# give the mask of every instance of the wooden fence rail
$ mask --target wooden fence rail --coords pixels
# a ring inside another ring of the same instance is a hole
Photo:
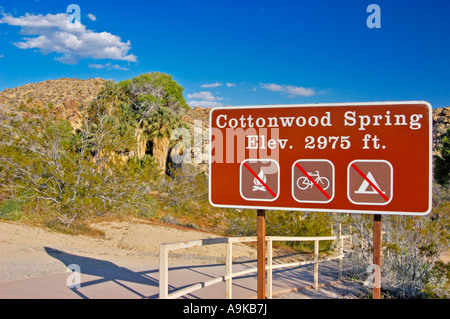
[[[159,299],[174,299],[220,282],[226,281],[226,289],[225,293],[226,299],[232,299],[232,278],[239,277],[257,271],[257,267],[234,273],[232,271],[232,245],[235,243],[256,242],[258,237],[244,237],[214,238],[172,243],[166,243],[160,244],[159,288]],[[343,251],[344,243],[344,239],[351,239],[351,235],[337,235],[339,236],[317,237],[278,237],[266,236],[267,252],[267,261],[266,265],[267,277],[267,298],[272,299],[272,273],[274,269],[314,264],[314,281],[313,286],[317,291],[318,287],[319,263],[325,261],[339,259],[339,277],[342,277],[342,267],[344,255]],[[185,288],[169,294],[168,289],[169,272],[168,257],[169,252],[174,250],[218,244],[226,244],[226,259],[225,272],[224,276],[217,277],[206,282],[197,283]],[[287,242],[285,241],[308,242],[315,242],[314,256],[314,260],[273,265],[273,242]],[[319,259],[319,241],[336,241],[340,242],[339,247],[340,251],[338,256]]]

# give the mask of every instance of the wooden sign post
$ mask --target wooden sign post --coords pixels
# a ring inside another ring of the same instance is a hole
[[[375,214],[373,223],[373,264],[375,265],[374,269],[375,275],[374,274],[373,293],[373,299],[381,299],[381,268],[382,238],[381,215]]]
[[[266,299],[266,250],[265,217],[265,210],[257,210],[257,295],[258,299]]]

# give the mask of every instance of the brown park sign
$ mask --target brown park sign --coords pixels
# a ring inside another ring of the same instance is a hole
[[[209,191],[210,203],[217,207],[286,210],[412,215],[425,215],[431,211],[432,190],[432,107],[426,102],[380,102],[369,103],[257,106],[214,108],[210,114],[210,180]]]

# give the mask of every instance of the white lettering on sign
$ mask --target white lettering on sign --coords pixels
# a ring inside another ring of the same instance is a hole
[[[252,116],[245,117],[241,116],[239,119],[233,118],[228,119],[228,115],[224,114],[219,115],[216,120],[216,126],[219,128],[235,128],[239,125],[240,128],[251,128],[256,127],[261,128],[266,126],[269,128],[290,127],[295,126],[299,127],[310,126],[310,127],[323,126],[323,127],[332,126],[331,121],[331,116],[330,112],[325,112],[325,116],[313,116],[306,118],[302,116],[296,117],[272,117],[266,118],[260,117],[255,120]]]
[[[296,117],[267,117],[269,118],[260,117],[255,119],[250,114],[248,117],[242,116],[239,119],[235,118],[230,118],[225,114],[219,115],[216,120],[216,124],[218,128],[255,128],[262,128],[267,126],[269,128],[292,127],[332,127],[333,125],[330,112],[325,112],[324,116],[316,116],[306,117],[302,116]],[[355,111],[347,111],[344,115],[344,125],[351,127],[355,126],[360,130],[364,130],[371,126],[406,126],[412,130],[419,130],[422,126],[420,122],[423,117],[423,114],[413,114],[408,117],[403,114],[392,114],[387,110],[385,114],[369,115],[359,114]]]
[[[411,115],[408,121],[404,114],[398,114],[391,116],[390,111],[386,111],[386,113],[382,115],[357,115],[355,111],[349,111],[344,114],[345,119],[344,124],[346,126],[353,126],[357,125],[359,130],[366,130],[366,127],[371,126],[378,126],[382,125],[389,126],[393,125],[396,126],[408,126],[412,130],[417,130],[421,128],[420,120],[424,117],[420,114],[415,114]]]
[[[265,141],[266,139],[264,135],[249,135],[248,137],[247,135],[248,144],[247,149],[266,149],[267,147],[272,150],[276,148],[279,145],[281,149],[285,149],[286,146],[288,141],[287,139],[271,139],[266,143]]]
[[[401,128],[405,130],[418,131],[426,125],[423,113],[410,113],[392,108],[387,108],[381,111],[372,111],[368,114],[368,110],[360,110],[353,108],[337,115],[327,110],[318,109],[313,113],[309,112],[298,116],[282,115],[266,115],[258,116],[245,114],[236,116],[226,113],[218,115],[215,119],[217,133],[213,130],[212,135],[215,141],[215,147],[212,157],[214,161],[230,163],[241,162],[250,155],[256,158],[267,158],[278,160],[280,151],[295,149],[299,147],[305,150],[350,150],[356,147],[362,150],[387,150],[385,135],[379,133],[378,130],[382,128]],[[284,128],[290,128],[294,129],[303,128],[307,130],[313,128],[323,129],[323,133],[315,136],[310,133],[300,139],[292,140],[280,135],[280,131]],[[326,129],[334,129],[339,127],[348,128],[349,132],[344,135],[335,135]],[[364,132],[363,136],[355,139],[349,130]],[[225,157],[223,150],[224,146],[228,150]],[[302,145],[297,144],[301,139]],[[330,132],[329,136],[326,132]]]

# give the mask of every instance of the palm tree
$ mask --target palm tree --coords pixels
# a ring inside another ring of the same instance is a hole
[[[143,127],[144,131],[153,144],[153,157],[158,161],[158,166],[163,173],[166,166],[166,161],[169,148],[170,140],[173,130],[181,124],[180,120],[171,110],[166,107],[160,107],[153,112],[152,112],[151,116],[143,121]]]
[[[189,108],[185,101],[182,93],[184,89],[175,82],[171,76],[163,73],[155,72],[148,73],[135,77],[127,83],[130,96],[130,103],[136,115],[137,122],[135,136],[137,143],[136,155],[142,160],[148,148],[147,145],[150,141],[153,156],[158,162],[162,172],[164,173],[171,135],[174,129],[181,124],[179,113]]]

